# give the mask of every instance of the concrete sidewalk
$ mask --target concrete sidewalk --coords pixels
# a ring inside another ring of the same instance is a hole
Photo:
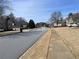
[[[69,49],[64,43],[62,39],[55,31],[56,30],[52,30],[52,37],[50,41],[48,53],[47,59],[75,59],[75,57]]]

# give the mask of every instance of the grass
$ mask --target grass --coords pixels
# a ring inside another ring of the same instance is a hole
[[[12,35],[13,34],[18,33],[18,31],[7,31],[5,32],[0,32],[0,36]]]

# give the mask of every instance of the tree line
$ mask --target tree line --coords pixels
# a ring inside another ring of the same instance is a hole
[[[35,28],[35,24],[33,20],[32,19],[28,22],[22,17],[15,17],[13,13],[8,14],[10,15],[5,15],[6,11],[6,10],[10,10],[11,9],[9,3],[11,2],[8,0],[0,0],[0,29],[8,30],[12,30],[13,27],[17,27],[30,28]]]
[[[52,13],[50,18],[49,21],[51,25],[55,24],[59,25],[57,24],[62,24],[62,26],[66,26],[67,23],[70,22],[70,24],[79,24],[79,13],[78,12],[76,13],[69,13],[67,17],[66,15],[65,19],[60,11],[57,11]]]

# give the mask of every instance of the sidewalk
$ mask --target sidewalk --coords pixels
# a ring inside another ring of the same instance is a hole
[[[55,31],[52,31],[52,37],[50,41],[48,53],[47,59],[75,59],[75,57],[64,43],[60,37],[59,37]]]

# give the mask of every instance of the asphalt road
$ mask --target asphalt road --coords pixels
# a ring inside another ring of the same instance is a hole
[[[48,30],[42,29],[33,29],[33,30],[26,32],[28,31],[26,31],[22,33],[20,33],[13,35],[6,36],[0,37],[0,59],[17,59],[29,48],[39,39],[37,38],[39,38]]]

